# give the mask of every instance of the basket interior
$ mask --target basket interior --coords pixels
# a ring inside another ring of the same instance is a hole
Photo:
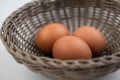
[[[37,1],[33,4],[28,4],[13,13],[15,15],[10,17],[11,19],[9,22],[8,27],[3,29],[3,31],[8,30],[7,32],[2,32],[2,34],[9,34],[8,39],[9,37],[9,42],[15,45],[22,50],[25,51],[30,54],[34,54],[40,56],[44,56],[44,53],[37,48],[35,42],[36,33],[37,33],[39,29],[40,29],[45,25],[49,23],[57,22],[62,23],[67,26],[71,33],[77,28],[80,26],[89,25],[94,27],[98,29],[105,37],[107,42],[107,46],[106,50],[101,54],[104,55],[109,55],[114,54],[114,53],[119,51],[120,49],[120,35],[119,37],[120,29],[120,5],[116,2],[112,0],[53,0],[55,1],[45,3],[37,2]]]

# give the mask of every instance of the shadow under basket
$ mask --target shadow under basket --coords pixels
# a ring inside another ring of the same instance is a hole
[[[107,74],[115,71],[119,69],[120,67],[120,3],[116,1],[112,0],[46,0],[42,2],[36,0],[26,4],[22,7],[13,12],[4,22],[0,32],[0,36],[2,40],[3,43],[8,51],[14,58],[17,62],[23,64],[28,68],[34,72],[41,74],[43,74],[47,76],[54,77],[60,80],[86,80],[92,78],[92,77],[103,76]],[[35,36],[39,29],[40,29],[45,25],[54,22],[58,22],[63,24],[67,26],[71,33],[77,28],[80,26],[87,25],[93,26],[97,29],[105,36],[107,44],[107,48],[106,49],[99,58],[94,58],[90,60],[70,60],[64,61],[56,59],[51,58],[44,56],[44,53],[37,48],[35,42]]]

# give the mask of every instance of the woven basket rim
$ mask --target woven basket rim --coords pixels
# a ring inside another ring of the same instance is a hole
[[[62,62],[60,63],[65,63],[66,64],[68,62],[74,62],[72,63],[81,61],[82,63],[82,61],[85,62],[83,61],[88,62],[92,64],[87,67],[88,68],[93,67],[93,65],[97,65],[100,66],[105,65],[109,65],[115,63],[120,62],[119,58],[114,57],[117,55],[120,55],[120,53],[115,53],[111,55],[107,56],[97,57],[99,58],[94,58],[87,60],[80,60],[82,59],[74,60],[61,60],[53,58],[46,57],[33,55],[34,54],[29,54],[28,52],[21,50],[16,46],[15,46],[17,49],[24,53],[28,56],[35,57],[33,58],[40,59],[46,59],[50,61],[50,62],[57,61]],[[34,1],[32,1],[28,3],[27,3],[23,6],[19,8],[12,13],[11,14],[11,15],[7,17],[2,26],[3,28],[5,24],[9,22],[10,22],[11,19],[16,15],[18,15],[16,14],[20,12],[25,8],[23,7],[29,6],[33,6],[37,3],[38,3],[41,5],[44,3],[41,4],[42,3],[38,0]],[[98,63],[94,62],[96,60],[102,63],[103,64],[98,65]],[[0,29],[0,36],[1,40],[2,38],[1,33],[2,35],[2,29]],[[110,58],[111,56],[112,60],[113,61],[106,60],[106,58]],[[110,0],[112,1],[116,1],[116,2],[119,0]],[[70,66],[70,65],[67,67],[72,68],[74,68]],[[64,66],[61,66],[62,69]],[[78,65],[81,66],[82,68],[82,65]],[[4,42],[2,39],[3,42],[4,44]],[[50,66],[53,64],[49,65]],[[120,3],[119,4],[120,6]],[[43,62],[44,64],[44,61]]]

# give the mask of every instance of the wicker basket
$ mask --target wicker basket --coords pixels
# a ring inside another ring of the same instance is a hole
[[[54,77],[61,80],[78,80],[83,79],[81,80],[92,78],[90,77],[102,76],[115,71],[119,69],[120,67],[120,3],[116,1],[112,0],[43,0],[43,2],[37,1],[33,1],[29,3],[28,3],[11,14],[5,21],[1,29],[0,35],[3,43],[8,51],[14,58],[17,62],[23,64],[28,68],[34,72],[46,75],[47,76]],[[43,25],[54,22],[57,22],[65,24],[69,29],[72,33],[78,26],[88,25],[93,26],[103,33],[107,41],[107,49],[102,53],[101,57],[92,59],[90,60],[73,60],[63,61],[56,59],[54,59],[44,56],[44,53],[39,50],[36,46],[34,40],[35,40],[35,36],[38,30],[41,29]]]

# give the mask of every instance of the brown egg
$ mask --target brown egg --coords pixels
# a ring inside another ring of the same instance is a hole
[[[88,26],[83,26],[79,28],[74,31],[73,35],[82,39],[89,45],[93,53],[93,55],[99,55],[105,50],[106,46],[106,41],[103,35],[96,29],[92,27]]]
[[[37,34],[36,39],[36,43],[38,47],[39,48],[45,52],[47,53],[51,53],[52,51],[53,43],[54,45],[55,41],[61,37],[69,35],[69,31],[66,26],[62,25],[64,24],[56,23],[50,23],[52,24],[45,25]]]
[[[88,43],[86,43],[82,40],[76,37],[72,36],[67,36],[63,37],[57,40],[54,45],[53,48],[53,57],[59,59],[64,60],[68,60],[83,59],[91,59],[92,55],[91,51],[88,45],[86,44]]]

